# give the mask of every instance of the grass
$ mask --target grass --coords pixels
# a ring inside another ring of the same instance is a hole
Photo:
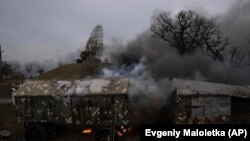
[[[102,67],[108,66],[109,64],[100,63],[86,62],[85,63],[75,64],[67,64],[49,71],[33,79],[36,80],[67,80],[82,79],[88,77],[96,77],[100,72]]]

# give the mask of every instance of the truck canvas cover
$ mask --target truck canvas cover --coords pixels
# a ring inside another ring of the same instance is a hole
[[[207,82],[194,80],[190,80],[174,79],[173,82],[174,85],[178,95],[184,95],[182,96],[189,95],[208,95],[227,96],[232,96],[246,98],[250,98],[250,86],[241,86],[224,84]]]
[[[128,88],[128,79],[124,78],[117,78],[115,79],[90,79],[84,80],[64,81],[28,81],[21,85],[17,91],[18,92],[15,92],[14,96],[49,96],[49,95],[53,96],[74,95],[99,94],[127,94]]]

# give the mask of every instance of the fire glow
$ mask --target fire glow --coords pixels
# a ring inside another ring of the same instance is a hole
[[[80,133],[87,134],[92,133],[92,129],[90,127],[89,129],[85,129]]]
[[[131,127],[125,128],[127,127],[121,126],[120,128],[120,132],[118,129],[117,134],[118,136],[122,136],[127,133],[131,130]]]

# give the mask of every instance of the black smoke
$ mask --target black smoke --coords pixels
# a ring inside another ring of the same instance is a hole
[[[194,53],[181,56],[178,55],[175,49],[171,48],[168,43],[158,38],[147,28],[143,33],[139,34],[134,40],[130,41],[127,45],[117,44],[111,45],[112,51],[110,57],[112,62],[118,66],[114,70],[105,69],[103,70],[104,76],[108,77],[113,76],[125,76],[130,78],[130,86],[131,102],[134,107],[137,107],[140,112],[142,119],[136,118],[139,122],[138,123],[144,122],[149,123],[162,123],[162,121],[171,121],[167,119],[173,119],[174,115],[171,115],[172,110],[171,105],[173,101],[171,94],[174,90],[172,83],[172,79],[176,78],[196,80],[236,85],[250,85],[250,65],[247,64],[249,61],[247,56],[239,65],[233,64],[228,57],[224,62],[215,61],[205,55],[202,51],[198,50]],[[237,1],[226,14],[219,17],[214,17],[220,25],[224,33],[229,39],[230,43],[226,51],[229,51],[232,47],[237,47],[241,53],[246,51],[244,49],[250,48],[250,44],[246,38],[250,40],[250,17],[248,13],[250,13],[250,2],[245,0],[241,1]]]
[[[216,82],[228,84],[243,85],[250,85],[250,79],[247,77],[250,76],[250,63],[247,57],[241,62],[237,65],[231,63],[229,58],[223,62],[217,62],[208,57],[198,50],[194,54],[190,54],[182,56],[179,56],[176,52],[176,50],[170,47],[168,43],[163,41],[152,33],[148,29],[139,35],[133,40],[128,43],[125,47],[120,47],[121,49],[111,53],[111,60],[123,69],[129,69],[139,63],[142,58],[144,60],[145,70],[149,72],[152,77],[156,80],[178,78],[198,80],[202,80],[212,82]],[[230,56],[229,51],[233,47],[238,49],[242,55],[246,54],[246,50],[249,49],[250,51],[250,14],[250,0],[243,0],[241,1],[237,1],[226,14],[216,18],[220,26],[223,31],[225,36],[229,38],[230,45],[227,48],[227,56]]]

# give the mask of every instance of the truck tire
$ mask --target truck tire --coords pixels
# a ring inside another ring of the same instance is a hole
[[[31,124],[33,125],[28,125],[26,128],[25,133],[25,137],[26,141],[47,141],[47,134],[46,129],[42,126],[38,124]]]

